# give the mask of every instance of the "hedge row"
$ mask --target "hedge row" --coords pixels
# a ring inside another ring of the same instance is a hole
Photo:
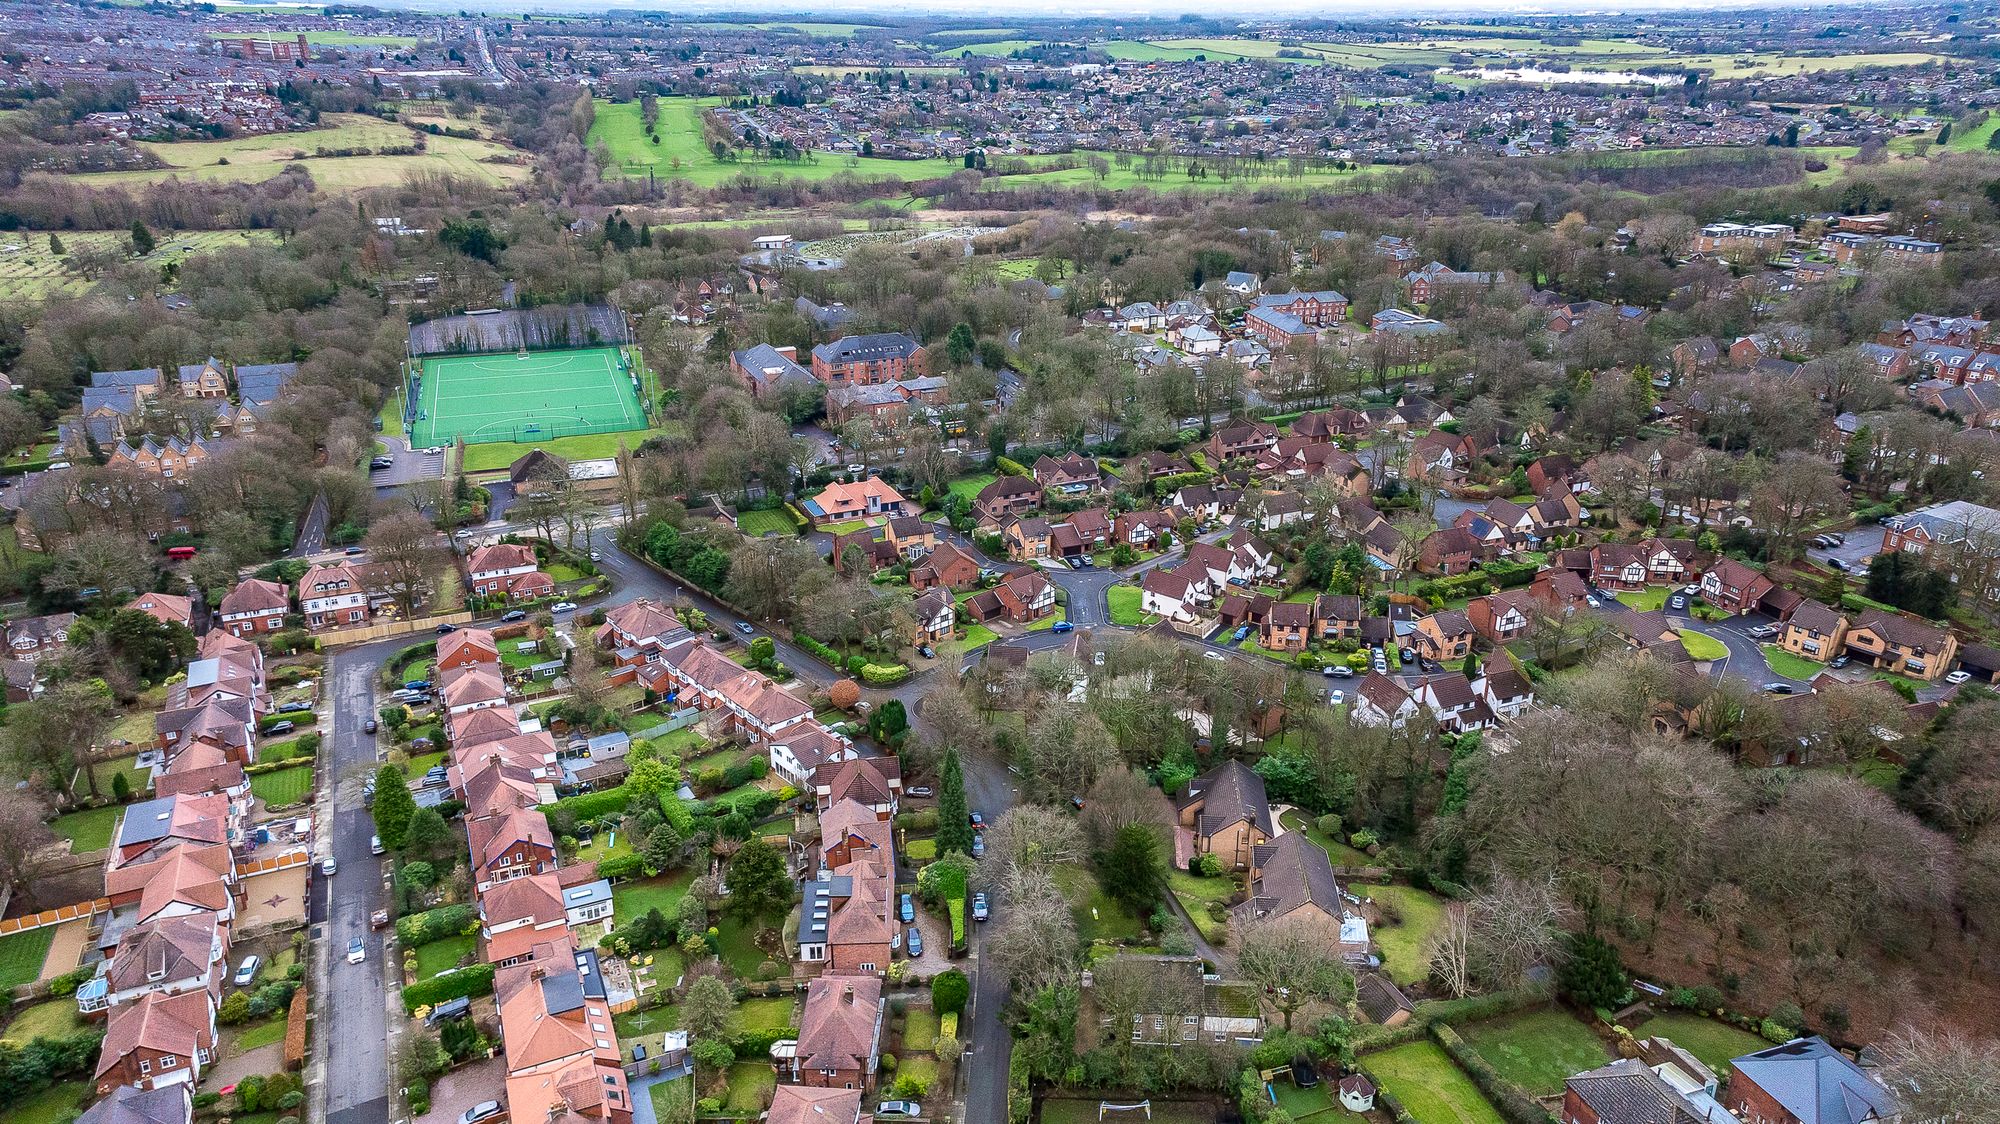
[[[632,877],[642,871],[643,861],[641,855],[629,853],[598,861],[596,871],[599,876],[608,880],[617,881]]]
[[[1529,989],[1448,1000],[1426,1000],[1416,1004],[1411,1019],[1394,1029],[1372,1024],[1362,1028],[1353,1039],[1353,1046],[1357,1053],[1370,1052],[1424,1039],[1432,1025],[1484,1021],[1547,1001],[1547,993]]]
[[[1531,583],[1540,568],[1533,563],[1492,560],[1483,564],[1484,573],[1489,577],[1497,588],[1507,588]]]
[[[903,664],[887,665],[869,663],[863,665],[860,673],[864,682],[876,686],[884,686],[899,683],[908,678],[910,671],[909,667]]]
[[[399,917],[396,922],[396,930],[399,941],[405,947],[414,947],[447,937],[460,935],[477,922],[477,914],[474,906],[466,904],[444,906],[423,912]]]
[[[490,964],[474,964],[412,985],[404,989],[402,996],[407,1011],[412,1013],[421,1007],[433,1007],[453,999],[474,997],[488,994],[493,990],[495,967]]]
[[[835,669],[844,669],[845,662],[836,651],[829,646],[804,633],[795,633],[793,642],[809,653]]]
[[[1484,1058],[1466,1044],[1456,1031],[1443,1023],[1432,1026],[1433,1036],[1441,1047],[1464,1069],[1487,1098],[1510,1124],[1554,1124],[1554,1117],[1518,1086],[1504,1077]]]
[[[1029,470],[1017,461],[1005,456],[996,456],[995,461],[996,468],[1001,474],[1020,477],[1030,475]]]
[[[561,798],[556,803],[539,806],[543,814],[552,815],[559,811],[567,811],[579,822],[594,820],[603,816],[624,812],[631,800],[632,795],[623,784],[613,788]]]
[[[1170,496],[1183,488],[1205,483],[1209,478],[1209,474],[1202,472],[1188,472],[1161,477],[1152,482],[1153,493],[1157,498]]]

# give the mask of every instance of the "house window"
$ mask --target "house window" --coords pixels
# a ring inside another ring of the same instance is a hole
[[[877,966],[871,962],[864,962],[858,966],[861,971],[866,972],[874,972]]]
[[[168,1054],[161,1057],[160,1064],[161,1070],[166,1070],[175,1068],[179,1062],[175,1055]]]
[[[143,1075],[151,1073],[151,1062],[147,1059],[141,1058],[138,1063],[139,1067],[139,1072]]]

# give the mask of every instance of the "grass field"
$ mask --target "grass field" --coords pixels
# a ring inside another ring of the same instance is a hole
[[[60,837],[71,841],[73,853],[81,854],[106,849],[110,844],[114,828],[123,810],[121,806],[112,805],[104,807],[68,813],[58,817],[50,824],[51,829]]]
[[[1110,622],[1115,625],[1130,627],[1142,627],[1146,622],[1147,614],[1142,610],[1143,592],[1138,586],[1122,585],[1108,586],[1106,593]]]
[[[1669,587],[1657,586],[1639,590],[1618,592],[1615,596],[1620,603],[1634,610],[1643,612],[1662,609],[1670,592]]]
[[[1417,1120],[1427,1124],[1504,1124],[1504,1120],[1462,1070],[1436,1043],[1425,1040],[1366,1056],[1362,1063],[1382,1088],[1394,1095]]]
[[[865,179],[930,179],[949,174],[956,164],[825,154],[800,162],[758,160],[754,158],[718,160],[705,142],[701,116],[704,110],[721,104],[721,99],[659,98],[658,145],[646,135],[638,103],[596,102],[594,121],[587,138],[590,145],[604,144],[611,157],[606,173],[679,179],[701,187],[715,187],[744,175],[816,181],[847,173]]]
[[[304,31],[307,42],[315,46],[341,47],[358,46],[408,48],[416,46],[419,41],[417,37],[411,36],[358,34],[349,32],[320,30]],[[265,29],[236,31],[210,31],[209,36],[214,39],[238,39],[245,38],[270,39],[291,41],[300,33],[295,31],[275,32]]]
[[[1800,657],[1775,645],[1767,644],[1762,646],[1762,650],[1772,671],[1788,679],[1809,681],[1825,669],[1826,665]]]
[[[1722,1022],[1684,1011],[1667,1011],[1646,1021],[1637,1031],[1642,1037],[1665,1036],[1689,1052],[1720,1075],[1728,1074],[1731,1059],[1766,1048],[1769,1044],[1758,1036]]]
[[[83,293],[93,282],[71,269],[69,256],[79,251],[112,248],[129,251],[130,233],[122,231],[57,231],[66,254],[62,258],[51,253],[48,233],[17,231],[0,234],[0,300],[36,300]],[[273,243],[278,239],[275,231],[225,230],[189,232],[156,231],[156,249],[141,260],[155,267],[181,262],[194,254],[256,243]]]
[[[681,898],[685,896],[692,881],[691,873],[684,872],[638,881],[627,882],[614,888],[614,925],[624,925],[646,914],[649,909],[658,908],[668,921],[672,921]]]
[[[1592,1030],[1563,1009],[1550,1008],[1520,1013],[1484,1023],[1455,1027],[1469,1045],[1504,1077],[1536,1096],[1558,1093],[1569,1076],[1610,1062],[1611,1056]]]
[[[253,794],[268,805],[277,806],[294,804],[300,801],[311,789],[313,773],[312,767],[302,765],[261,774],[251,777],[250,784]]]
[[[0,938],[0,995],[14,988],[38,980],[58,926],[51,925],[6,935]]]
[[[886,30],[880,25],[847,23],[783,21],[768,21],[750,25],[762,30],[778,32],[793,31],[813,37],[841,38],[851,36],[861,31],[873,31]]]
[[[436,357],[422,361],[420,418],[412,428],[412,443],[418,446],[445,445],[461,438],[469,444],[535,442],[548,438],[626,432],[646,428],[645,415],[618,348],[596,348],[529,353],[525,358],[514,354]]]
[[[1085,943],[1095,940],[1135,940],[1144,932],[1145,923],[1109,897],[1092,871],[1080,866],[1067,866],[1056,871],[1055,882],[1069,901],[1079,936]]]
[[[756,1116],[769,1106],[776,1087],[776,1073],[768,1061],[739,1062],[730,1066],[726,1076],[728,1088],[723,1107],[727,1115]]]
[[[490,141],[424,135],[422,153],[394,155],[320,155],[337,151],[399,149],[416,144],[419,134],[400,124],[361,114],[325,114],[320,129],[213,141],[139,142],[168,164],[168,168],[81,174],[69,177],[91,186],[156,183],[172,177],[213,182],[259,182],[271,178],[292,162],[305,166],[321,191],[343,191],[394,186],[412,172],[443,172],[496,185],[525,179],[530,170],[520,152]]]
[[[997,479],[997,474],[991,473],[980,474],[956,478],[949,483],[948,489],[951,494],[961,496],[968,501],[974,500],[980,491]]]
[[[464,455],[463,471],[478,472],[505,469],[521,456],[535,449],[541,449],[570,460],[607,459],[615,456],[622,440],[628,448],[636,448],[648,437],[663,430],[649,429],[634,431],[563,437],[529,443],[509,442],[491,442],[468,445]]]
[[[1679,634],[1683,646],[1691,658],[1700,661],[1710,661],[1728,658],[1729,650],[1723,642],[1691,629],[1683,629]]]

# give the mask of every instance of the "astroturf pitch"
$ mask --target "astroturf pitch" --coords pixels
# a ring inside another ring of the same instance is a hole
[[[622,368],[619,348],[592,349],[430,358],[422,361],[418,416],[409,430],[415,447],[447,444],[461,436],[468,444],[492,442],[530,442],[574,435],[640,429],[647,424],[629,372]]]

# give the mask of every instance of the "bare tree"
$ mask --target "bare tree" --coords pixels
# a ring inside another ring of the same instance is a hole
[[[987,943],[985,954],[1017,995],[1036,995],[1047,987],[1074,984],[1077,974],[1078,938],[1068,902],[1045,871],[1023,871],[1011,881],[1005,912]]]
[[[1323,925],[1295,918],[1262,919],[1245,926],[1238,953],[1238,967],[1245,978],[1263,988],[1266,1000],[1283,1015],[1285,1029],[1290,1032],[1294,1014],[1308,1003],[1344,1004],[1352,1001],[1354,989],[1353,977]]]
[[[1500,876],[1465,908],[1471,927],[1470,962],[1474,976],[1497,989],[1522,986],[1534,969],[1555,965],[1561,957],[1565,935],[1564,922],[1569,912],[1551,877],[1538,880]]]
[[[2000,1044],[1950,1029],[1928,1030],[1906,1027],[1895,1030],[1884,1044],[1886,1082],[1897,1094],[1907,1119],[1930,1121],[1987,1121],[2000,1119]]]
[[[1076,818],[1043,805],[1020,804],[1002,813],[986,832],[987,858],[980,866],[979,873],[989,876],[993,884],[1012,884],[1018,871],[1046,871],[1055,867],[1079,863],[1086,857],[1087,851]]]
[[[1773,465],[1751,492],[1751,514],[1771,536],[1774,558],[1796,557],[1801,534],[1837,509],[1844,510],[1845,495],[1838,476],[1827,462],[1817,456],[1801,452],[1787,452]]]
[[[1435,930],[1427,937],[1424,953],[1433,975],[1453,998],[1464,998],[1472,989],[1471,961],[1472,925],[1469,906],[1462,903],[1453,903],[1447,906],[1444,916]]]
[[[46,823],[48,808],[32,788],[0,788],[0,888],[19,890],[28,884],[38,865],[42,850],[54,842],[55,836]]]
[[[429,521],[416,513],[404,511],[389,515],[373,524],[364,540],[373,564],[380,567],[391,588],[392,594],[407,616],[414,615],[417,603],[427,598],[435,589],[438,578],[449,564],[447,548]]]

